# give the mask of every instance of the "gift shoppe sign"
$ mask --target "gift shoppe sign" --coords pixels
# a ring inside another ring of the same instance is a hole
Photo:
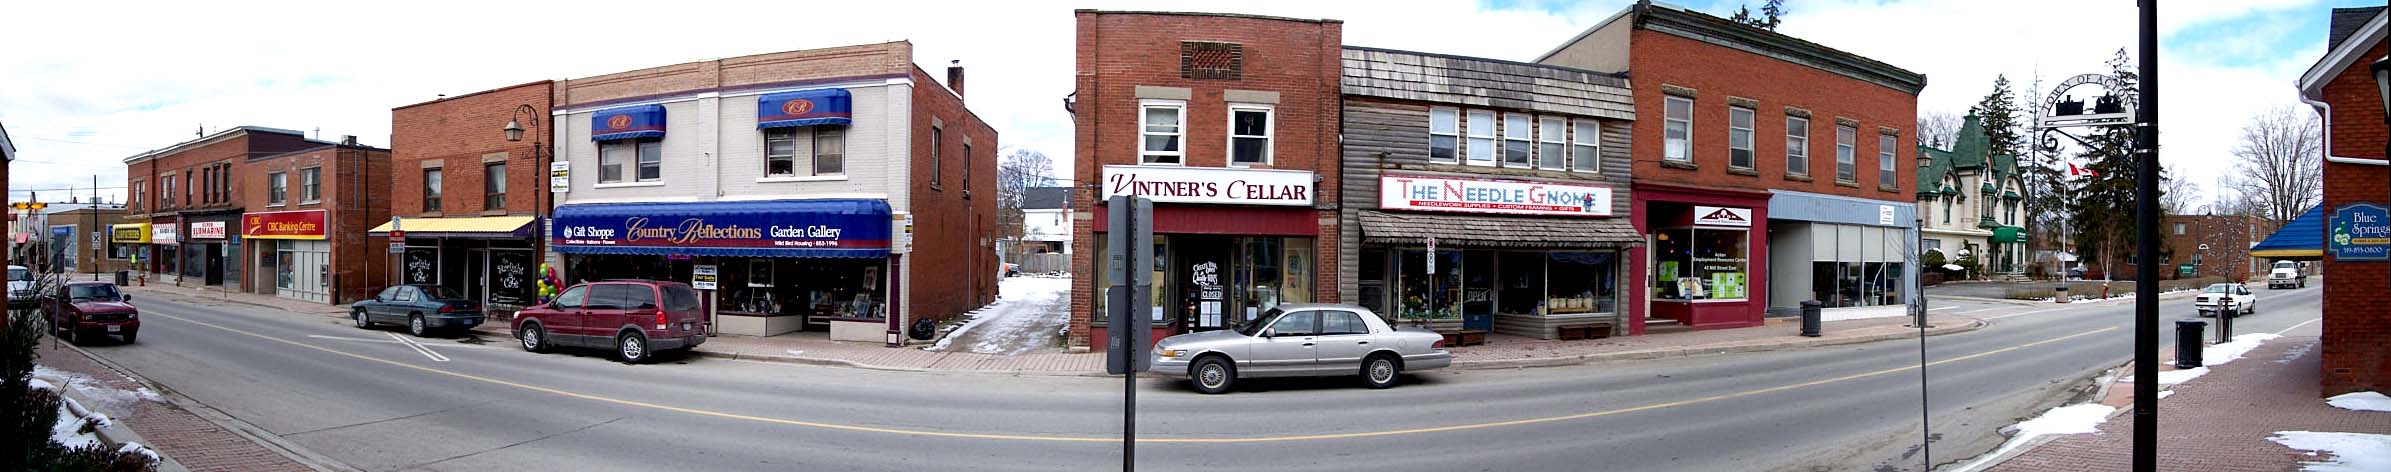
[[[1097,199],[1102,200],[1115,195],[1141,196],[1160,203],[1194,203],[1308,206],[1315,202],[1314,173],[1305,171],[1149,166],[1105,166],[1102,191]]]
[[[1381,209],[1560,216],[1612,216],[1612,191],[1607,187],[1584,185],[1519,181],[1412,176],[1382,176],[1380,184]]]
[[[260,239],[288,239],[319,240],[326,239],[326,210],[301,210],[300,211],[256,212],[244,214],[242,220],[243,236],[247,238]]]

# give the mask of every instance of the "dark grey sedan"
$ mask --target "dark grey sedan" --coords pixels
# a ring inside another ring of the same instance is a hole
[[[411,335],[422,337],[441,329],[467,330],[484,322],[484,315],[478,302],[466,299],[463,295],[439,286],[423,285],[399,285],[386,288],[371,299],[357,301],[352,305],[351,317],[356,327],[367,330],[376,324],[390,323],[403,324]]]

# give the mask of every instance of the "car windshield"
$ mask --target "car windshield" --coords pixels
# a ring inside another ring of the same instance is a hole
[[[1250,320],[1244,321],[1236,325],[1234,329],[1239,333],[1248,336],[1257,336],[1262,328],[1283,314],[1282,310],[1273,308]]]
[[[2204,289],[2202,293],[2226,293],[2230,291],[2230,284],[2212,284]]]
[[[438,300],[452,300],[465,298],[456,292],[441,286],[418,286],[428,298]]]
[[[2299,266],[2297,262],[2289,261],[2283,261],[2275,263],[2274,268],[2280,269],[2291,268],[2295,269]]]
[[[78,301],[82,300],[101,301],[118,301],[120,296],[116,286],[108,284],[82,284],[69,286],[68,291],[69,299]]]
[[[12,282],[23,281],[33,281],[32,273],[27,269],[19,268],[8,268],[8,280]]]

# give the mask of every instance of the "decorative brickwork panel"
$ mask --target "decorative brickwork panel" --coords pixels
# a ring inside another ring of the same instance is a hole
[[[1196,41],[1181,41],[1180,68],[1182,78],[1195,79],[1240,80],[1242,75],[1243,49],[1241,44],[1222,42]]]

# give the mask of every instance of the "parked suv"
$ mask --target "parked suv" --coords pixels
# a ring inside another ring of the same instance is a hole
[[[94,339],[105,339],[108,335],[120,336],[128,344],[135,342],[140,325],[137,309],[129,304],[130,297],[121,293],[114,283],[95,281],[76,281],[59,286],[55,293],[45,294],[42,301],[54,332],[60,332],[70,343],[81,344]]]
[[[610,348],[624,362],[641,363],[651,360],[656,351],[694,347],[705,341],[707,328],[697,293],[688,285],[676,282],[644,280],[609,280],[580,284],[567,288],[549,302],[516,312],[511,329],[527,352],[540,352],[559,346]]]

